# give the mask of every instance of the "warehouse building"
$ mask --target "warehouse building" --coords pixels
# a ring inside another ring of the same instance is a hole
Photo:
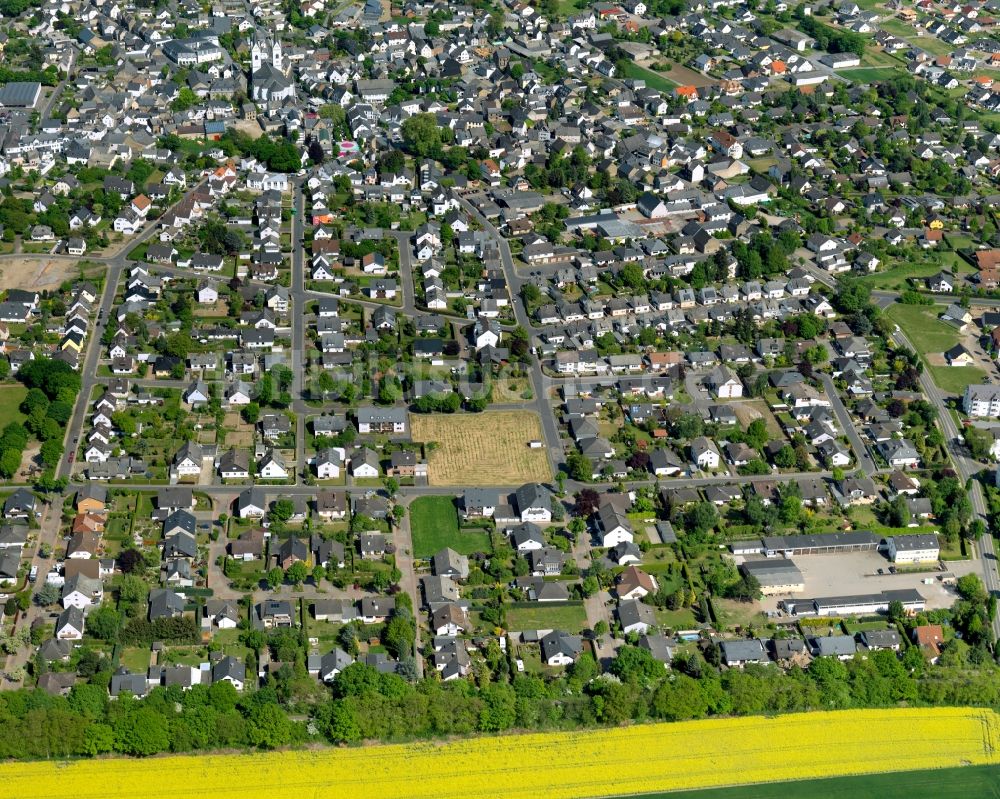
[[[914,589],[885,591],[877,594],[801,599],[785,599],[780,602],[780,607],[791,615],[800,616],[835,616],[862,615],[886,612],[890,603],[897,600],[901,602],[905,611],[910,614],[925,610],[926,600]]]
[[[761,593],[766,596],[770,596],[802,592],[805,588],[803,575],[793,561],[782,558],[758,560],[744,562],[740,567],[743,572],[754,577],[760,585]]]
[[[806,535],[770,536],[759,539],[734,542],[730,546],[732,553],[736,555],[745,555],[762,554],[768,557],[790,557],[796,555],[829,554],[843,552],[877,551],[882,539],[867,531],[845,533],[826,533]]]
[[[0,87],[0,106],[12,108],[26,108],[31,109],[35,108],[41,96],[41,84],[37,82],[13,81]]]

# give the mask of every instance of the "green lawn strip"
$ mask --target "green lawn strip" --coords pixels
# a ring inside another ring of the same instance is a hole
[[[908,305],[897,303],[890,306],[885,313],[895,322],[920,354],[925,356],[929,353],[941,353],[954,346],[959,340],[959,332],[938,319],[939,308],[934,306]]]

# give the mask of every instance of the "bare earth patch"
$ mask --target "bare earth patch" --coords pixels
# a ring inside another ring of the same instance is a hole
[[[551,479],[551,469],[545,448],[531,449],[527,442],[542,438],[540,421],[535,413],[528,411],[500,411],[478,414],[410,415],[413,440],[424,443],[433,442],[437,445],[428,454],[429,479],[430,485],[518,485],[528,482],[542,482]]]
[[[26,255],[22,257],[6,258],[0,260],[0,290],[29,287],[36,290],[43,290],[56,288],[66,280],[78,274],[77,261],[69,258],[52,258],[48,256],[36,256]]]
[[[750,400],[730,403],[742,428],[746,429],[750,423],[757,419],[763,419],[767,427],[769,434],[780,439],[783,435],[780,424],[776,420],[764,401],[760,400]]]

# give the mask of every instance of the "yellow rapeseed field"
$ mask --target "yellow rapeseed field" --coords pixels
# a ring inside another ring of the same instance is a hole
[[[324,799],[343,796],[352,799],[494,799],[498,797],[573,799],[898,770],[914,770],[1000,762],[995,750],[1000,717],[990,710],[940,708],[851,711],[697,721],[575,733],[516,735],[439,744],[431,743],[267,754],[7,764],[0,766],[0,796],[21,799],[176,799],[205,796],[214,799]]]

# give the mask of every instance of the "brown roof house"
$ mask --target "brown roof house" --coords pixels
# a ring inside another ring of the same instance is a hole
[[[648,595],[656,593],[658,589],[658,584],[655,578],[633,565],[626,568],[619,577],[616,591],[619,598],[624,600],[635,599],[640,599]]]

